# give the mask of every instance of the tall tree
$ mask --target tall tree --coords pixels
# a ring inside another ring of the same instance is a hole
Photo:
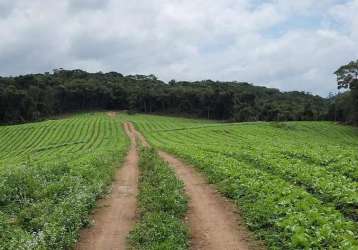
[[[352,114],[350,118],[351,122],[358,124],[358,60],[354,61],[352,61],[349,63],[340,67],[335,73],[337,77],[338,89],[350,89],[351,105]]]

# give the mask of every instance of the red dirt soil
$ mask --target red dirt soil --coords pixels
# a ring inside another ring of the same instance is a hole
[[[172,166],[173,166],[179,179],[184,182],[186,192],[190,199],[189,204],[189,211],[187,215],[188,223],[192,234],[191,249],[195,249],[215,250],[219,249],[232,250],[242,250],[262,248],[259,244],[254,241],[252,234],[246,227],[244,222],[236,212],[235,206],[229,201],[225,199],[211,186],[207,183],[206,179],[202,176],[192,167],[186,165],[182,162],[166,152],[159,151],[159,155]]]
[[[118,170],[114,181],[112,185],[112,191],[108,198],[98,200],[97,207],[91,219],[95,222],[94,226],[82,230],[79,241],[75,249],[94,250],[126,249],[127,239],[128,234],[135,224],[136,218],[137,201],[136,197],[138,192],[138,162],[139,158],[136,146],[136,135],[130,128],[130,124],[126,123],[125,122],[124,127],[126,133],[129,137],[131,142],[131,146],[123,166]]]

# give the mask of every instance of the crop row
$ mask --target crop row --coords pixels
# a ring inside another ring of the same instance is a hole
[[[114,171],[125,154],[128,142],[121,128],[120,122],[101,114],[89,114],[71,117],[67,119],[15,126],[5,127],[0,127],[0,134],[15,134],[5,143],[11,147],[12,151],[8,151],[0,169],[0,249],[68,249],[72,247],[78,238],[79,230],[88,223],[88,216],[95,203],[96,199],[104,193],[113,176]],[[24,136],[22,141],[16,138],[16,134]]]
[[[358,229],[355,223],[345,219],[339,212],[332,207],[325,205],[303,189],[289,183],[276,176],[221,154],[198,149],[184,147],[166,148],[185,159],[205,172],[211,182],[217,185],[222,192],[239,203],[249,225],[257,234],[265,239],[272,248],[278,247],[285,249],[310,248],[320,248],[333,249],[358,247]]]
[[[235,130],[229,130],[223,127],[219,133],[213,129],[191,130],[187,130],[182,132],[150,133],[149,135],[156,146],[164,145],[169,143],[173,145],[185,145],[199,147],[205,149],[209,152],[215,152],[223,154],[229,157],[234,157],[240,161],[244,161],[252,165],[252,166],[273,174],[294,184],[303,187],[308,191],[326,203],[333,203],[337,209],[341,210],[345,215],[357,221],[358,217],[356,210],[358,206],[358,184],[354,179],[342,174],[343,169],[349,169],[353,168],[357,171],[356,165],[352,164],[339,164],[336,161],[336,167],[319,164],[312,162],[308,162],[300,157],[295,157],[291,155],[285,157],[285,152],[276,146],[261,141],[261,137],[251,137],[247,134],[242,136],[238,136]],[[298,155],[300,151],[295,151]]]
[[[255,123],[211,125],[206,123],[187,126],[179,120],[175,121],[171,119],[162,122],[172,129],[162,130],[154,129],[149,123],[160,123],[161,121],[150,118],[143,123],[143,118],[137,119],[135,117],[131,119],[154,146],[170,151],[201,169],[227,196],[238,202],[250,226],[258,235],[266,240],[271,248],[290,249],[312,248],[317,249],[357,249],[358,232],[356,220],[357,194],[356,164],[358,156],[351,146],[357,146],[357,131],[353,128],[335,125],[331,123],[306,122],[286,123]]]
[[[0,145],[3,149],[0,154],[0,163],[5,163],[18,164],[22,162],[48,160],[52,158],[56,159],[60,157],[66,158],[81,152],[87,153],[88,151],[92,151],[111,142],[115,135],[109,133],[118,131],[113,127],[118,126],[118,121],[103,119],[105,115],[88,115],[80,115],[70,119],[57,120],[44,122],[35,124],[30,124],[0,128],[0,134],[3,133],[12,135]]]
[[[239,151],[236,149],[227,148],[201,147],[209,152],[217,152],[229,157],[233,157],[238,160],[245,162],[256,168],[263,170],[290,182],[298,186],[304,187],[307,191],[314,195],[326,203],[331,203],[338,209],[350,218],[358,221],[358,212],[354,209],[358,207],[358,183],[344,176],[334,173],[329,172],[323,167],[313,165],[309,165],[299,160],[287,160],[287,159],[266,151],[254,151],[251,149],[242,149]]]

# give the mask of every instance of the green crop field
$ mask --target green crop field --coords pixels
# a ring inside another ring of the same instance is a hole
[[[152,145],[173,153],[190,163],[205,173],[211,183],[215,183],[219,190],[238,204],[250,228],[273,249],[299,249],[303,248],[324,249],[358,249],[358,150],[358,130],[352,127],[337,125],[330,122],[247,123],[236,124],[207,122],[205,121],[154,116],[137,115],[128,117],[145,136]]]
[[[114,170],[119,166],[128,144],[128,140],[121,127],[121,120],[112,118],[105,114],[93,113],[72,116],[68,118],[21,125],[7,126],[0,127],[0,233],[0,249],[62,249],[71,247],[78,238],[79,229],[88,223],[88,213],[94,207],[96,198],[103,194],[107,185],[111,182]]]
[[[150,115],[128,115],[120,112],[115,118],[103,113],[87,113],[42,122],[0,127],[0,249],[68,249],[74,246],[81,228],[89,223],[88,216],[97,198],[104,194],[127,150],[129,142],[122,129],[123,121],[130,120],[152,146],[172,153],[192,165],[205,175],[223,194],[237,204],[249,228],[271,249],[358,249],[358,129],[329,122],[287,122],[223,123],[211,121]],[[174,173],[165,169],[166,165],[154,156],[154,151],[146,154],[141,151],[141,176],[140,210],[144,215],[148,206],[160,207],[166,199],[160,196],[162,189],[181,199],[180,204],[187,204],[182,195],[182,183],[167,191],[168,183],[174,183]],[[142,241],[142,230],[152,225],[160,225],[160,221],[147,221],[143,219],[131,236],[133,242],[139,246],[150,244]],[[187,246],[186,232],[183,227],[180,244]],[[174,218],[180,224],[184,211]],[[153,244],[162,239],[157,235]],[[159,230],[171,230],[163,225]],[[153,189],[153,195],[146,193]],[[166,231],[169,236],[174,234]]]

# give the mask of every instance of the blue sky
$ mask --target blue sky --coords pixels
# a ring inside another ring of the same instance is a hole
[[[267,1],[259,0],[151,0],[62,0],[0,0],[0,27],[2,34],[0,41],[0,75],[13,75],[36,72],[50,71],[55,68],[79,68],[93,72],[114,70],[126,74],[154,74],[166,81],[173,79],[180,80],[196,80],[209,79],[227,81],[231,80],[244,81],[285,90],[299,90],[327,96],[329,92],[336,92],[336,84],[333,72],[341,65],[358,58],[358,0],[273,0]]]

